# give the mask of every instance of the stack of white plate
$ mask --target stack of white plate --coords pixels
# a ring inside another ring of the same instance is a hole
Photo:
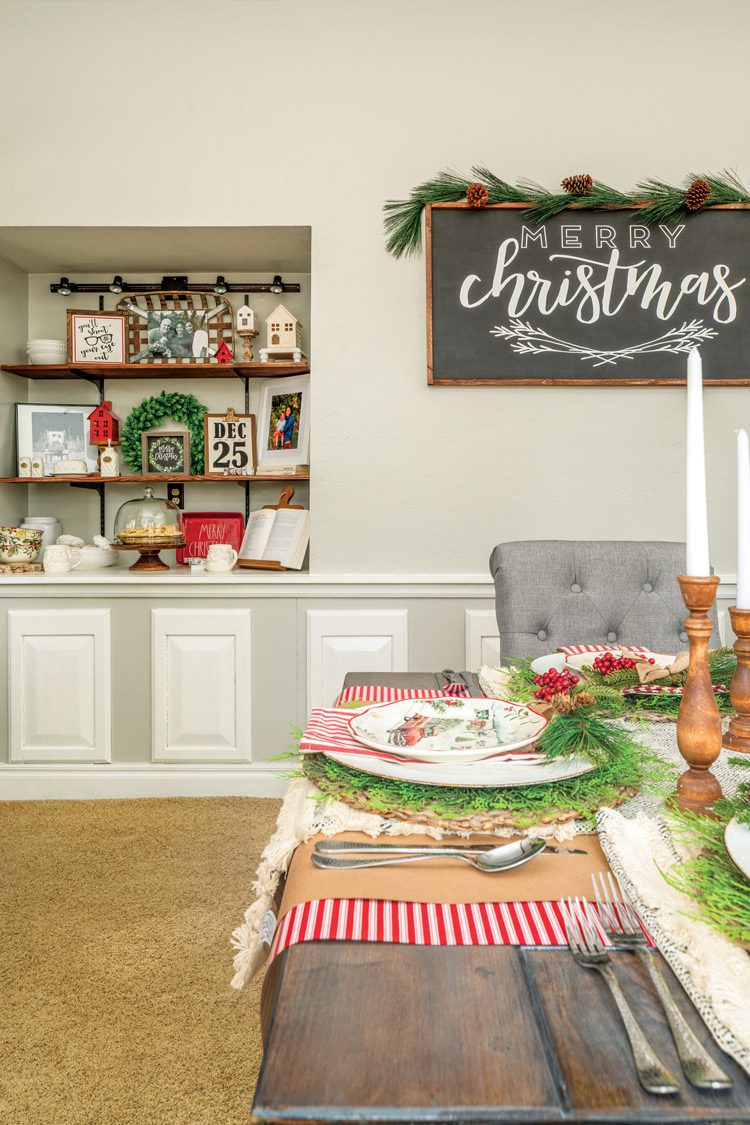
[[[495,699],[447,697],[439,699],[406,699],[372,706],[353,712],[348,725],[354,740],[372,752],[368,753],[327,750],[327,756],[349,767],[378,776],[405,781],[441,786],[480,787],[512,787],[546,783],[584,774],[595,768],[595,763],[583,756],[548,761],[532,747],[548,723],[546,717],[525,704]]]
[[[26,349],[29,362],[33,364],[61,365],[66,363],[67,357],[67,349],[66,342],[56,339],[37,338],[28,340]]]

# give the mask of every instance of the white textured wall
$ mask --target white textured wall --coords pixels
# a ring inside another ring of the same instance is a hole
[[[625,8],[595,0],[454,3],[443,0],[126,0],[10,0],[0,4],[1,224],[311,224],[313,232],[314,461],[312,566],[320,572],[482,572],[494,541],[520,536],[681,538],[684,395],[679,389],[427,388],[425,373],[423,262],[393,262],[382,249],[381,205],[445,166],[483,162],[510,179],[526,175],[553,185],[566,173],[585,170],[624,188],[647,174],[676,180],[689,171],[733,166],[750,178],[744,112],[750,7],[741,0],[632,1]],[[732,430],[750,422],[750,391],[716,389],[706,396],[712,553],[719,571],[734,573]]]

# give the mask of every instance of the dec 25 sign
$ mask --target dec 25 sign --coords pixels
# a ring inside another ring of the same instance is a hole
[[[750,211],[742,206],[708,208],[681,221],[646,226],[639,221],[638,207],[617,211],[569,209],[540,226],[530,222],[518,205],[497,205],[475,210],[462,204],[436,204],[427,208],[428,380],[431,384],[571,385],[684,384],[688,350],[700,348],[705,381],[717,385],[750,385]]]
[[[225,414],[206,414],[204,418],[205,473],[229,476],[245,476],[253,474],[257,463],[256,442],[256,420],[253,414],[237,414],[230,407]]]

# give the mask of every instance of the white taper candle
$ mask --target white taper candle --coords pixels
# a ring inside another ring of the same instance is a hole
[[[710,575],[706,488],[704,441],[702,365],[698,349],[689,351],[687,371],[686,495],[686,513],[687,575],[706,576]]]
[[[750,446],[747,433],[743,428],[736,433],[737,443],[737,573],[736,606],[741,609],[750,609]]]

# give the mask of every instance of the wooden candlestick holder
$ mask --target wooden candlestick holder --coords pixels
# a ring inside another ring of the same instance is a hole
[[[750,753],[750,609],[740,609],[730,606],[729,611],[732,627],[736,635],[734,650],[738,662],[730,686],[730,699],[735,711],[723,740],[723,745],[734,752],[743,753]]]
[[[719,580],[717,576],[700,577],[680,575],[678,580],[684,602],[690,613],[685,623],[690,647],[690,659],[685,688],[677,719],[677,740],[679,749],[689,768],[679,778],[673,800],[680,809],[710,814],[712,804],[723,794],[720,784],[709,768],[720,754],[722,743],[721,720],[708,668],[708,647],[714,624],[707,614],[714,602]]]

